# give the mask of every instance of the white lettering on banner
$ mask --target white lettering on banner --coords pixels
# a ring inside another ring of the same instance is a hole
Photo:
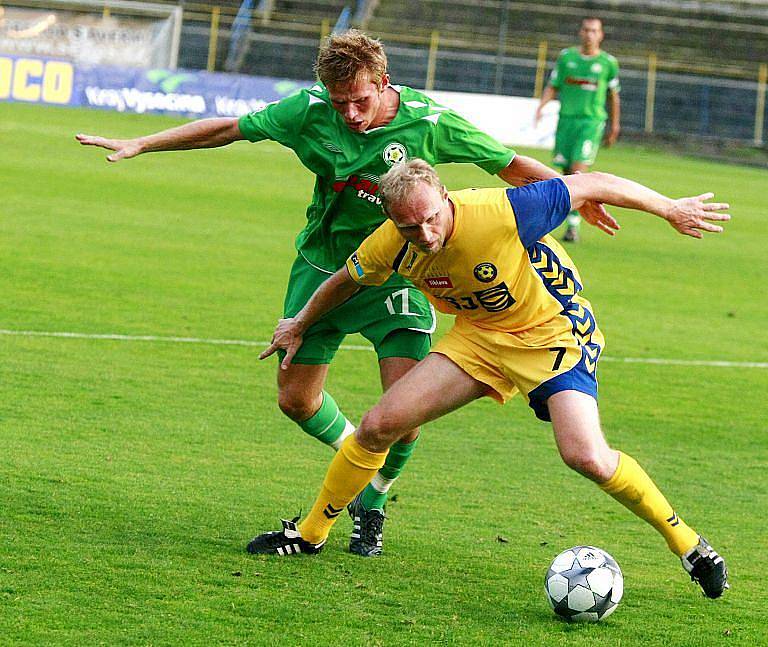
[[[268,103],[261,99],[236,99],[226,96],[215,96],[215,102],[216,114],[219,116],[232,117],[238,117],[255,111],[262,110]]]
[[[103,89],[89,86],[85,88],[87,104],[91,106],[112,108],[120,112],[123,112],[127,109],[120,90],[114,89]]]
[[[120,112],[130,111],[140,113],[153,110],[186,113],[202,114],[206,112],[205,98],[201,95],[152,92],[141,91],[135,88],[104,88],[89,86],[84,89],[88,105],[99,107],[108,107],[113,108]]]

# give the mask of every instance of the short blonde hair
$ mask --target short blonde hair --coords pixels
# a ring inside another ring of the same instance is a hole
[[[315,71],[321,81],[328,86],[368,79],[380,87],[384,76],[387,71],[387,60],[383,46],[379,40],[374,39],[355,29],[338,34],[331,34],[320,47],[315,66]]]
[[[379,190],[385,212],[390,214],[390,206],[397,204],[402,204],[408,201],[409,196],[419,183],[425,183],[433,187],[442,193],[444,187],[434,168],[424,160],[418,158],[414,158],[407,162],[395,164],[380,180]]]

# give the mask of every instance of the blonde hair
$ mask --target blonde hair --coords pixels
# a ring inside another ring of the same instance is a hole
[[[381,42],[355,29],[351,29],[345,32],[328,36],[320,48],[314,68],[319,79],[327,86],[367,79],[381,87],[383,77],[387,71],[387,59]]]
[[[425,183],[433,187],[442,193],[444,187],[434,168],[424,160],[418,158],[414,158],[409,161],[396,164],[380,179],[379,190],[385,212],[389,214],[391,205],[406,203],[410,195],[419,183]]]

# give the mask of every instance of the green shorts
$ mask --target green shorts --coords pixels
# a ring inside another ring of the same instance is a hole
[[[553,164],[567,170],[575,163],[581,163],[591,166],[595,161],[602,139],[605,126],[605,121],[588,118],[579,118],[565,117],[559,119],[555,139],[555,146],[553,154]]]
[[[390,357],[404,357],[419,360],[423,359],[429,351],[432,333],[436,325],[435,311],[422,292],[401,277],[395,274],[383,285],[375,287],[363,287],[347,301],[330,312],[322,319],[308,329],[304,336],[302,345],[292,361],[298,364],[329,364],[346,335],[358,332],[372,343],[379,359]],[[292,267],[284,304],[284,317],[291,317],[298,313],[314,293],[318,286],[331,275],[316,268],[299,255]]]

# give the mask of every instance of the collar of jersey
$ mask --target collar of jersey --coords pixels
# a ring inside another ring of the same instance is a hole
[[[580,49],[578,49],[577,52],[581,58],[587,60],[591,60],[596,58],[603,54],[603,50],[599,50],[597,54],[591,55],[587,55],[582,53]]]

